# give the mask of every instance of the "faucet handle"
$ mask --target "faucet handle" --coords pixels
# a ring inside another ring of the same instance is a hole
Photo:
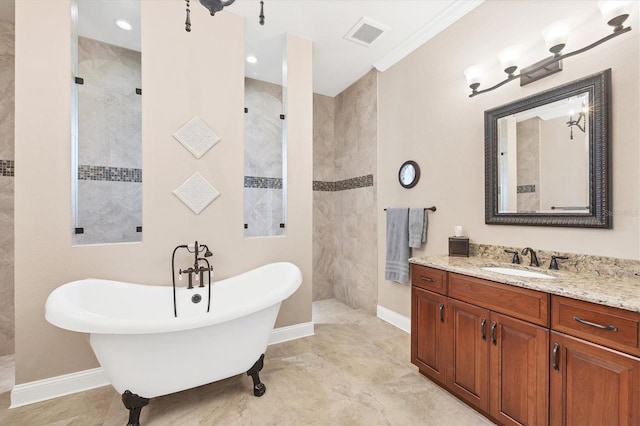
[[[557,260],[566,260],[570,258],[566,256],[558,256],[552,255],[551,258],[549,269],[555,270],[559,270],[559,268]]]
[[[508,253],[513,254],[512,263],[515,264],[520,264],[520,260],[518,251],[516,250],[509,250],[505,249],[504,252]]]

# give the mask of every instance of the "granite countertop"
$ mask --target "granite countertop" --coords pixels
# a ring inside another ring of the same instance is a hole
[[[416,264],[489,280],[506,284],[540,291],[640,313],[640,277],[637,272],[627,270],[627,274],[613,273],[609,274],[597,269],[579,270],[549,270],[546,266],[538,267],[527,267],[528,259],[523,260],[523,265],[514,265],[503,260],[498,261],[494,258],[482,256],[460,257],[450,257],[446,255],[438,256],[414,257],[410,259],[410,263]],[[495,266],[528,270],[544,273],[555,277],[554,279],[521,277],[502,274],[481,269],[488,266]]]

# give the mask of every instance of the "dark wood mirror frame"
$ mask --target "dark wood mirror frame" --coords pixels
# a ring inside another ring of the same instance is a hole
[[[485,111],[485,224],[576,227],[587,228],[612,228],[609,152],[610,148],[611,68],[601,72],[490,110]],[[552,213],[498,213],[498,122],[500,118],[585,92],[589,93],[589,99],[593,99],[588,116],[589,124],[589,213],[560,214]]]

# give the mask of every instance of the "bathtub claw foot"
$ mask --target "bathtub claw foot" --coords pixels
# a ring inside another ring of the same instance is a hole
[[[122,395],[122,400],[125,406],[129,411],[129,420],[126,426],[140,426],[139,420],[142,408],[149,404],[149,399],[145,398],[126,390]]]
[[[247,372],[247,375],[251,376],[253,381],[253,390],[254,396],[258,397],[263,396],[266,390],[266,386],[261,382],[259,377],[259,373],[262,369],[264,365],[264,354],[261,354],[260,358],[256,362]]]

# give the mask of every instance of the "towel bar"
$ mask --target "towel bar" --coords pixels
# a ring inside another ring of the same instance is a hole
[[[432,206],[424,209],[427,210],[434,212],[437,210],[436,206]],[[384,211],[387,211],[387,208],[385,208]]]

